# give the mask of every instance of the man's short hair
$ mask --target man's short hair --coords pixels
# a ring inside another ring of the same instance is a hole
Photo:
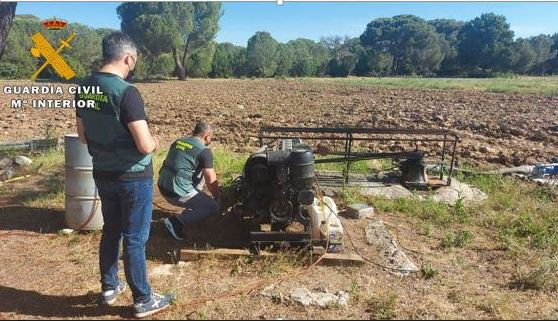
[[[102,50],[103,60],[105,63],[109,63],[118,59],[126,54],[137,54],[137,48],[135,44],[131,38],[127,35],[121,32],[117,31],[109,34],[103,38],[102,43]]]
[[[210,132],[211,131],[211,127],[208,123],[204,122],[198,122],[195,126],[193,132],[193,136],[202,136]]]

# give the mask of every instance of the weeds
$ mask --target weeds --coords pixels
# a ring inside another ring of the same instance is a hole
[[[350,162],[349,167],[350,173],[367,174],[374,172],[384,171],[393,167],[391,160],[380,159],[382,160],[366,160]],[[316,171],[333,171],[340,172],[344,171],[346,165],[343,163],[321,163],[316,165]],[[317,159],[321,159],[322,157],[317,156]]]
[[[272,276],[277,276],[282,274],[291,270],[302,266],[302,262],[307,261],[299,255],[293,252],[287,251],[280,251],[276,256],[266,257],[262,258],[260,262],[259,270],[261,274]]]
[[[537,267],[529,271],[523,268],[518,269],[516,281],[510,284],[511,287],[518,288],[524,290],[536,290],[550,292],[554,292],[558,291],[558,258],[551,258],[549,259],[544,259],[539,263]]]
[[[379,213],[403,213],[430,223],[438,225],[447,226],[454,220],[453,216],[450,211],[450,207],[443,203],[436,202],[432,200],[423,200],[416,198],[401,198],[393,200],[376,197],[372,197],[368,199],[369,204],[373,204]]]
[[[462,198],[459,198],[456,202],[453,208],[451,213],[455,221],[462,223],[466,222],[469,218],[469,214],[466,209]]]
[[[378,297],[371,297],[366,300],[367,308],[366,312],[370,313],[370,320],[389,320],[397,318],[396,310],[398,302],[398,296],[394,293],[390,293],[390,294]]]
[[[359,285],[357,280],[353,278],[351,282],[349,293],[349,296],[352,301],[357,302],[360,300],[360,285]]]
[[[427,222],[422,222],[420,225],[419,229],[420,231],[419,233],[424,236],[430,236],[432,232],[433,228],[432,224],[431,224]]]
[[[465,247],[472,239],[473,238],[473,234],[469,231],[468,230],[464,230],[456,233],[448,233],[443,239],[441,244],[443,248],[455,248],[453,247],[461,248]]]
[[[480,299],[478,299],[472,303],[474,303],[475,307],[493,316],[497,319],[504,319],[506,320],[513,319],[513,313],[510,308],[511,304],[511,298],[508,294],[500,295],[493,295]]]
[[[426,280],[431,279],[435,277],[439,274],[439,271],[434,268],[431,264],[429,264],[427,265],[422,267],[421,270],[422,275]]]

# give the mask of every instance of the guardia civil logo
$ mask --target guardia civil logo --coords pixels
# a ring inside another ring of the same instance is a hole
[[[59,76],[67,80],[74,78],[76,74],[63,58],[60,53],[66,48],[71,49],[70,43],[75,39],[76,34],[72,33],[67,39],[60,39],[60,46],[56,49],[51,45],[41,32],[37,32],[31,37],[35,46],[31,49],[31,53],[34,57],[38,58],[42,57],[46,60],[32,76],[31,79],[35,80],[46,67],[50,65]],[[67,21],[54,18],[41,21],[41,25],[48,30],[63,30],[67,25]]]

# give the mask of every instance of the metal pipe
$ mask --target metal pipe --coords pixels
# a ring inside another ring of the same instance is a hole
[[[440,174],[440,180],[443,180],[443,176],[444,164],[445,158],[446,144],[446,140],[444,140],[448,137],[445,135],[444,134],[444,138],[442,150],[442,157],[440,165],[441,169]]]
[[[370,134],[409,134],[445,135],[446,134],[458,137],[457,134],[452,131],[445,129],[419,129],[397,128],[375,128],[353,127],[349,127],[335,128],[331,127],[327,128],[285,127],[262,127],[260,132],[287,132],[310,133],[333,133]]]
[[[448,176],[447,185],[450,186],[451,184],[451,180],[455,164],[455,158],[457,146],[457,142],[455,142],[453,146],[452,156],[450,168]]]
[[[348,134],[349,136],[349,140],[348,155],[346,164],[347,172],[346,182],[348,185],[350,178],[350,163],[351,163],[350,159],[352,155],[352,147],[353,139],[352,134]]]
[[[423,138],[425,139],[417,138],[400,138],[378,137],[353,137],[353,141],[390,141],[413,142],[454,142],[456,139],[430,138]],[[304,137],[305,140],[344,140],[344,138],[337,136],[320,136],[316,137]],[[273,140],[282,139],[291,139],[295,136],[260,136],[260,141],[264,139],[275,139]]]

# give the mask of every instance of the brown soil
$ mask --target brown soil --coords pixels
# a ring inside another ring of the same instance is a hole
[[[529,265],[531,258],[524,253],[502,248],[490,228],[474,230],[475,242],[466,248],[440,249],[445,231],[434,229],[429,236],[419,232],[420,220],[403,215],[379,214],[418,267],[432,265],[440,274],[428,280],[419,273],[408,277],[398,277],[372,264],[347,268],[318,266],[294,278],[303,268],[288,258],[277,261],[258,260],[254,262],[218,260],[214,258],[172,267],[170,274],[152,275],[150,281],[154,290],[172,292],[178,296],[178,304],[156,318],[207,319],[362,319],[387,317],[429,319],[433,318],[476,319],[513,318],[558,319],[558,294],[532,290],[520,291],[508,286],[515,280],[518,267]],[[544,159],[556,153],[558,142],[548,126],[557,124],[556,100],[544,97],[489,94],[480,92],[359,88],[310,84],[300,81],[259,80],[215,81],[196,80],[182,83],[170,82],[138,85],[146,101],[154,130],[167,141],[188,132],[195,120],[208,119],[219,126],[218,137],[221,143],[234,149],[243,149],[262,124],[312,126],[338,124],[377,126],[447,127],[456,129],[465,139],[459,155],[464,159],[486,163],[500,157],[499,152],[513,162],[514,158]],[[99,319],[130,318],[130,291],[111,308],[98,307],[95,302],[99,290],[97,261],[100,233],[59,235],[58,231],[63,228],[63,208],[29,208],[20,202],[26,195],[42,193],[40,180],[51,174],[45,173],[39,176],[0,187],[0,319]],[[176,262],[175,250],[185,246],[220,246],[243,241],[235,217],[227,214],[190,229],[187,242],[175,242],[169,239],[159,219],[168,213],[155,207],[151,237],[148,244],[148,268],[151,273],[162,266]],[[11,110],[2,95],[0,140],[16,140],[43,136],[47,125],[54,125],[57,136],[73,131],[73,110]],[[343,290],[352,294],[348,308],[333,307],[326,309],[304,307],[284,301],[275,301],[260,295],[261,289],[202,304],[191,303],[242,289],[262,280],[268,285],[280,278],[286,280],[277,285],[283,295],[300,285],[313,289],[325,287],[332,292]],[[365,221],[342,219],[362,254],[374,261],[373,251],[367,250],[364,239]],[[520,131],[505,134],[499,126],[504,122]],[[538,130],[541,134],[542,141],[532,140]],[[170,208],[157,197],[155,202]],[[347,252],[352,251],[347,241]]]
[[[297,80],[190,80],[185,82],[162,82],[137,84],[147,105],[150,119],[154,132],[167,142],[181,135],[188,134],[196,121],[206,120],[218,126],[216,138],[221,144],[238,151],[249,150],[258,143],[256,138],[260,127],[264,125],[285,126],[355,126],[376,127],[443,128],[456,130],[463,140],[458,149],[459,159],[475,164],[492,163],[508,165],[541,162],[547,162],[558,153],[558,98],[512,94],[488,93],[478,91],[399,89],[376,87],[357,87]],[[0,98],[0,141],[28,138],[44,137],[48,126],[52,126],[58,136],[74,131],[74,110],[32,109],[10,109],[9,100],[16,97],[3,94]],[[10,85],[30,85],[23,82],[5,82]],[[31,100],[38,97],[24,96],[20,98]],[[56,97],[48,94],[47,99]]]
[[[188,230],[188,242],[171,241],[159,219],[167,213],[156,208],[151,235],[147,248],[151,286],[158,291],[168,291],[178,295],[178,302],[173,308],[156,316],[161,319],[360,319],[387,317],[428,319],[436,318],[467,319],[521,318],[554,319],[558,316],[558,295],[550,292],[512,290],[509,285],[514,279],[518,265],[527,264],[529,258],[498,247],[488,231],[475,231],[475,243],[465,248],[444,250],[440,248],[443,232],[434,230],[430,236],[421,235],[416,227],[421,221],[401,215],[380,215],[409,256],[419,266],[431,265],[440,273],[432,279],[426,279],[420,273],[405,277],[396,276],[371,263],[360,267],[336,267],[318,266],[300,274],[305,268],[288,256],[275,261],[263,259],[252,262],[209,258],[183,265],[174,265],[159,276],[152,273],[176,261],[175,250],[185,246],[222,245],[221,241],[235,242],[234,234],[239,231],[230,213]],[[85,233],[60,236],[57,231],[63,227],[63,209],[28,208],[16,202],[19,193],[26,191],[26,184],[19,183],[12,186],[12,204],[4,204],[0,210],[0,265],[0,318],[5,319],[124,319],[131,318],[131,299],[129,291],[111,308],[96,306],[96,299],[99,290],[97,260],[100,233]],[[292,289],[303,286],[312,290],[325,288],[333,292],[342,290],[351,293],[349,306],[327,308],[305,307],[286,301],[275,301],[260,294],[263,288],[272,284],[276,285],[275,292],[285,295]],[[365,220],[342,220],[362,255],[374,261],[382,261],[372,256],[374,251],[367,249],[364,237]],[[259,286],[241,295],[227,295],[253,286]],[[225,295],[225,298],[207,302],[199,302]],[[345,240],[347,252],[352,252],[349,242]],[[394,296],[393,304],[388,300]]]

